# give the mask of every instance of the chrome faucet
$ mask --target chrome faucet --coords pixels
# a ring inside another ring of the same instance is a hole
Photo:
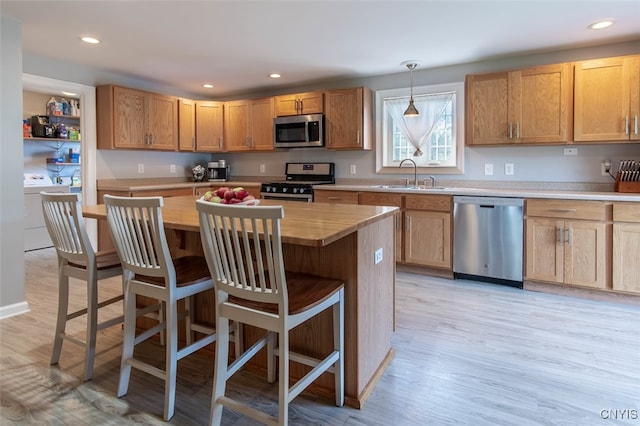
[[[414,186],[418,186],[417,173],[417,166],[414,160],[408,158],[401,160],[399,167],[402,168],[404,162],[407,161],[411,162],[413,164],[414,170]]]
[[[432,175],[431,175],[427,178],[425,178],[425,187],[426,185],[426,180],[429,179],[431,183],[431,188],[435,188],[436,186],[436,177]]]

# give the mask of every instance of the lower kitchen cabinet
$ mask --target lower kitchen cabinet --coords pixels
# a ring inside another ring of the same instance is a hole
[[[452,234],[451,223],[451,196],[431,195],[406,195],[405,200],[404,222],[405,226],[404,239],[404,263],[450,270],[452,269],[452,249],[451,238]]]
[[[619,291],[636,293],[640,293],[640,264],[638,257],[640,250],[640,203],[615,203],[613,207],[613,217],[614,221],[613,228],[613,289]]]
[[[602,202],[545,200],[527,200],[526,209],[525,279],[561,284],[566,284],[601,289],[610,289],[611,277],[610,263],[611,255],[611,204]]]

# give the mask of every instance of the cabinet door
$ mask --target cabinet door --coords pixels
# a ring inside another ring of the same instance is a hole
[[[638,253],[640,253],[640,223],[615,223],[613,226],[613,289],[627,292],[640,293],[640,262],[638,262]]]
[[[147,93],[141,91],[119,87],[113,87],[113,116],[113,147],[126,149],[139,148],[148,148],[147,115]]]
[[[567,142],[572,140],[572,100],[573,88],[569,64],[554,65],[531,68],[510,73],[509,101],[511,134],[518,143],[548,143]]]
[[[480,75],[467,75],[466,80],[466,145],[486,145],[510,143],[508,106],[509,82],[509,74],[505,72]]]
[[[233,152],[248,151],[250,144],[249,134],[250,128],[250,101],[243,100],[239,101],[225,102],[224,123],[224,139],[225,151]]]
[[[607,250],[608,233],[607,224],[587,221],[566,221],[565,236],[564,273],[564,280],[566,284],[570,284],[598,288],[605,288],[608,281],[607,266],[609,257]]]
[[[195,151],[195,101],[187,99],[179,99],[178,104],[178,146],[180,151]]]
[[[160,94],[152,93],[148,93],[148,131],[151,136],[151,143],[150,148],[161,150],[176,150],[178,146],[178,129],[177,102],[176,98]]]
[[[636,72],[637,64],[637,59],[626,57],[619,57],[576,63],[575,68],[574,137],[575,141],[621,141],[630,139],[630,128],[634,119],[630,114],[630,105],[632,77]],[[632,84],[637,88],[637,80]]]
[[[310,93],[305,93],[285,95],[275,97],[275,112],[277,116],[288,116],[304,114],[311,114],[322,113],[324,110],[324,99],[323,92],[308,92]]]
[[[406,229],[404,237],[405,243],[405,261],[408,263],[451,270],[451,217],[450,213],[429,211],[409,210],[405,210],[405,225]]]
[[[564,229],[564,220],[541,218],[528,218],[526,221],[526,245],[525,249],[526,263],[526,279],[538,280],[555,283],[563,283],[564,279],[563,267],[564,257],[564,243],[561,241],[559,229]]]
[[[251,151],[270,151],[274,150],[273,120],[275,115],[273,98],[265,98],[251,101]]]
[[[358,197],[358,204],[366,205],[393,206],[402,208],[402,204],[403,196],[399,194],[395,194],[371,192],[361,192]],[[403,215],[398,213],[395,217],[395,258],[396,262],[403,262]]]
[[[326,149],[371,149],[371,140],[370,129],[371,121],[370,114],[371,94],[369,90],[364,88],[349,89],[328,91],[325,95],[325,131]]]
[[[223,150],[223,128],[224,130],[223,115],[224,103],[220,102],[198,101],[195,107],[196,151],[205,152],[219,152]]]

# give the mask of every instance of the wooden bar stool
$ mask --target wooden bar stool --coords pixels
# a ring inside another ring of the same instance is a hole
[[[205,255],[214,280],[216,292],[216,325],[218,336],[216,351],[210,425],[221,425],[223,406],[269,425],[288,425],[288,404],[325,371],[335,374],[335,404],[342,407],[344,401],[344,288],[340,280],[286,271],[283,263],[280,222],[284,214],[282,206],[264,207],[225,205],[198,200],[196,205],[199,212],[200,230]],[[268,382],[275,382],[275,363],[278,356],[279,404],[278,416],[275,417],[225,396],[226,381],[266,345],[268,356]],[[321,360],[289,351],[289,331],[330,307],[333,312],[333,350]],[[229,319],[267,330],[265,335],[228,365]],[[290,388],[289,384],[289,359],[308,366],[312,369]]]
[[[57,253],[58,263],[58,310],[51,364],[58,364],[61,354],[62,344],[65,340],[85,348],[83,380],[88,380],[92,378],[96,348],[96,337],[98,331],[123,322],[123,315],[98,323],[98,309],[123,300],[123,293],[99,303],[98,286],[100,280],[119,275],[123,272],[116,251],[95,253],[87,234],[78,194],[41,192],[42,205],[46,227]],[[69,277],[85,281],[87,292],[87,307],[73,312],[68,312],[69,300]],[[86,314],[86,337],[83,341],[65,333],[67,322]]]
[[[172,260],[166,238],[161,211],[163,197],[119,197],[104,195],[107,212],[107,220],[111,235],[122,263],[125,286],[125,321],[124,341],[118,392],[118,398],[127,394],[132,366],[165,381],[164,420],[169,420],[174,415],[177,365],[178,361],[216,340],[215,330],[211,327],[196,325],[191,317],[188,298],[214,288],[205,258],[196,256],[187,256]],[[164,307],[164,321],[136,336],[136,299],[139,294],[160,301]],[[162,330],[166,331],[166,350],[164,370],[134,358],[134,347]],[[191,334],[192,328],[204,334],[199,340],[191,341],[184,347],[178,349],[178,304],[179,300],[185,300],[185,316],[190,317],[187,323],[187,337]]]

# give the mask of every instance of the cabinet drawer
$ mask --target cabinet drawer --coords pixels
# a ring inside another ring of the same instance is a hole
[[[399,194],[381,193],[375,192],[364,192],[359,194],[359,204],[367,205],[390,206],[402,207],[402,200],[403,196]]]
[[[405,195],[405,209],[423,210],[436,211],[451,212],[451,205],[452,197],[445,195]]]
[[[611,220],[612,214],[611,203],[599,201],[573,201],[528,199],[526,202],[526,215],[529,216],[593,220],[602,221]]]
[[[640,223],[640,203],[631,203],[615,203],[613,206],[613,220],[619,222],[627,222]]]
[[[358,192],[344,191],[320,190],[314,190],[314,202],[325,203],[358,204]]]

